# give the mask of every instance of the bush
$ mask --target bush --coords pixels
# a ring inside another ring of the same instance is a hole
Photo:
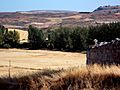
[[[19,37],[20,39],[19,34],[18,32],[14,30],[15,31],[8,31],[8,29],[1,25],[0,26],[0,47],[10,48],[11,47],[17,47],[19,43]]]
[[[19,43],[19,37],[20,39],[19,34],[18,32],[14,30],[15,31],[8,31],[8,29],[4,35],[4,44],[8,44],[12,47],[17,47]]]
[[[3,48],[8,48],[6,49],[11,48],[11,45],[7,44],[6,44],[5,45],[4,43]]]

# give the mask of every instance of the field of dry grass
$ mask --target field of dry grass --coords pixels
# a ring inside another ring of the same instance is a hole
[[[115,65],[108,67],[110,66],[104,66],[102,67],[98,65],[92,65],[94,66],[89,66],[81,68],[77,68],[66,70],[62,72],[61,72],[59,76],[60,76],[59,79],[55,80],[56,81],[52,80],[52,83],[49,90],[120,90],[120,66],[115,66]]]
[[[86,66],[85,61],[86,63],[86,55],[84,54],[79,53],[63,52],[57,51],[37,50],[31,50],[11,49],[0,49],[0,90],[120,90],[120,66],[114,66],[116,65],[108,66],[100,66],[98,65]],[[9,78],[8,68],[9,60],[11,60],[11,68],[10,72],[11,74],[11,78]]]
[[[15,77],[10,79],[6,77],[0,79],[0,89],[2,90],[6,89],[5,90],[13,89],[11,90],[120,90],[120,66],[116,66],[114,65],[110,67],[106,66],[100,67],[102,66],[94,65],[93,66],[89,66],[80,68],[76,67],[77,68],[72,68],[61,70],[48,70],[50,69],[43,70],[43,71],[28,75],[19,77]]]
[[[59,69],[63,68],[65,69],[71,67],[85,66],[86,61],[84,60],[86,60],[86,56],[85,54],[77,53],[65,52],[55,51],[39,50],[29,50],[13,49],[0,49],[0,72],[3,72],[1,73],[0,74],[1,75],[3,75],[7,73],[8,75],[8,67],[7,67],[9,64],[9,59],[11,62],[12,67],[11,72],[13,74],[25,72],[28,72],[35,71],[48,68],[49,69]]]

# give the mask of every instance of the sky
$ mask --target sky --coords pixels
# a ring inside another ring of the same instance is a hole
[[[120,5],[120,0],[1,0],[0,3],[1,3],[0,6],[0,12],[7,12],[22,11],[38,10],[69,10],[74,11],[87,12],[95,10],[97,7],[107,5]]]

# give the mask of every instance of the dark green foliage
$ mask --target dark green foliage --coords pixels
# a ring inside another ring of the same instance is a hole
[[[30,26],[28,32],[29,32],[29,36],[28,38],[32,48],[38,49],[41,48],[53,49],[57,50],[70,51],[83,51],[87,49],[89,45],[93,45],[94,44],[93,40],[95,39],[99,39],[97,40],[101,42],[107,41],[108,42],[116,38],[120,38],[120,22],[117,23],[103,24],[102,25],[86,27],[73,27],[75,28],[67,27],[60,27],[56,29],[49,30],[46,32],[42,32],[46,30],[40,30],[37,28]]]
[[[4,44],[3,47],[9,49],[7,48],[11,48],[11,45],[9,44]]]
[[[1,25],[0,26],[0,46],[2,46],[4,42],[4,35],[6,31],[5,27]]]
[[[55,34],[54,31],[47,31],[46,43],[45,41],[46,45],[46,47],[51,50],[52,49],[54,49],[55,38]]]
[[[0,47],[1,47],[5,48],[3,47],[8,48],[13,47],[17,47],[19,43],[19,33],[18,32],[14,30],[15,31],[7,31],[9,30],[4,27],[5,26],[0,25]]]
[[[18,32],[14,30],[15,31],[10,31],[6,30],[6,33],[4,35],[4,43],[5,45],[3,46],[7,45],[8,46],[9,45],[11,47],[17,47],[19,43],[19,33]]]
[[[44,42],[43,35],[44,37],[43,31],[35,27],[32,27],[30,24],[28,32],[28,38],[30,45],[31,43],[31,48],[33,49],[37,49],[41,48]]]
[[[94,26],[90,27],[89,28],[88,37],[87,38],[87,42],[89,45],[92,44],[92,43],[94,39],[98,39],[98,41],[103,42],[105,41],[110,42],[110,41],[115,39],[116,38],[120,38],[120,22],[116,23],[104,24],[103,25],[92,27]]]
[[[87,30],[86,30],[83,28],[78,27],[74,28],[65,27],[61,27],[59,28],[54,30],[50,32],[49,37],[50,37],[48,41],[50,41],[51,44],[54,48],[55,49],[67,51],[81,51],[85,49],[86,47],[85,42],[86,44],[86,40]]]
[[[120,38],[120,22],[118,22],[116,23],[104,24],[96,26],[84,27],[73,27],[75,28],[67,27],[60,27],[56,29],[48,30],[47,31],[43,29],[39,29],[35,27],[31,26],[29,26],[28,35],[29,33],[28,38],[30,45],[28,43],[27,46],[28,48],[35,49],[46,48],[48,49],[68,51],[82,51],[87,49],[89,45],[93,45],[94,44],[93,40],[96,39],[98,39],[99,42],[103,42],[105,41],[109,42],[114,39],[116,38]],[[15,31],[8,31],[4,26],[0,25],[0,47],[4,47],[8,48],[13,47],[17,47],[19,43],[19,33]]]
[[[60,28],[54,31],[55,35],[55,38],[54,45],[56,49],[63,50],[71,49],[72,47],[71,33],[73,31],[70,31],[70,28]]]
[[[81,35],[82,37],[82,33],[80,32],[82,32],[81,28],[78,27],[74,29],[71,36],[73,48],[73,50],[83,50],[84,48],[83,49],[83,45],[82,40],[83,42]]]
[[[81,40],[81,33],[79,29],[80,28],[75,28],[61,27],[51,31],[49,29],[47,32],[43,33],[42,30],[40,30],[37,28],[30,26],[29,27],[29,28],[28,32],[29,34],[28,38],[31,45],[31,48],[36,49],[38,49],[42,47],[49,49],[63,50],[66,51],[80,51],[84,49],[82,42],[84,40]],[[46,45],[44,44],[45,42],[46,44]]]

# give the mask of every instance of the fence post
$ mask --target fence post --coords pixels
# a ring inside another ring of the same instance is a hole
[[[8,69],[9,76],[9,80],[11,80],[11,60],[9,60],[9,71]]]

